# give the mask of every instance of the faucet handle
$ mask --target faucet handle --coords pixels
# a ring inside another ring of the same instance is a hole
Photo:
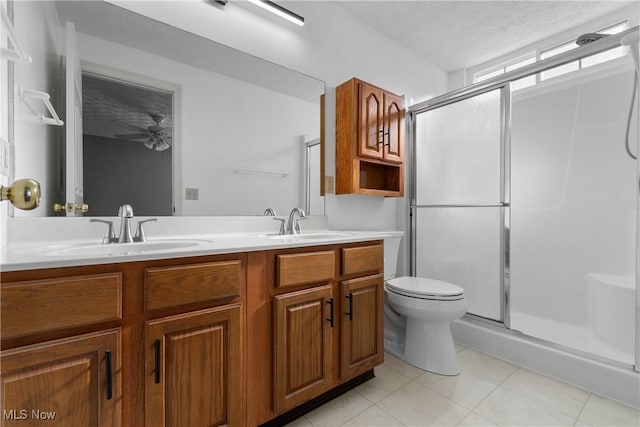
[[[133,239],[134,242],[146,242],[146,236],[144,231],[143,224],[149,222],[155,222],[157,221],[156,217],[151,219],[143,220],[137,222],[137,227],[134,238]]]
[[[283,218],[274,217],[273,220],[281,221],[279,232],[279,235],[284,235],[285,233],[285,224],[287,220]]]
[[[102,242],[102,244],[106,244],[113,243],[117,241],[113,227],[113,222],[111,221],[102,220],[98,219],[90,219],[90,222],[97,222],[106,224],[107,226]]]
[[[298,218],[294,218],[294,225],[293,223],[294,230],[294,234],[301,234],[300,221],[308,219],[306,216],[299,216]]]

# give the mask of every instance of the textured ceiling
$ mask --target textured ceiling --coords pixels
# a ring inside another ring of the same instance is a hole
[[[480,64],[596,18],[639,2],[612,1],[418,1],[389,0],[385,1],[334,1],[333,3],[355,17],[414,53],[446,71],[452,71]]]
[[[151,116],[158,116],[163,118],[162,127],[170,131],[172,127],[172,94],[168,92],[144,87],[110,79],[100,78],[90,74],[83,74],[83,134],[115,138],[119,135],[136,134],[157,124]],[[149,138],[136,138],[135,141],[144,142]]]

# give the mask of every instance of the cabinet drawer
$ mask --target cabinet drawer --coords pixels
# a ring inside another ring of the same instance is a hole
[[[383,270],[384,253],[382,244],[377,244],[375,245],[347,248],[342,248],[342,274],[346,276],[347,275]]]
[[[277,260],[277,287],[285,287],[313,283],[323,282],[334,279],[335,269],[335,255],[334,251],[319,251],[282,255],[278,255]]]
[[[228,261],[170,267],[150,268],[145,270],[145,306],[146,310],[152,310],[239,296],[240,292],[241,272],[241,261]]]
[[[103,274],[8,283],[2,284],[1,301],[0,331],[4,339],[73,327],[121,319],[122,277],[120,273]]]

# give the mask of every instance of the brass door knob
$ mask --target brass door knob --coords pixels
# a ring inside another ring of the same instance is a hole
[[[9,187],[0,186],[0,200],[9,200],[16,208],[24,210],[32,210],[39,206],[41,194],[40,193],[40,184],[36,181],[32,179],[22,179],[14,181]]]

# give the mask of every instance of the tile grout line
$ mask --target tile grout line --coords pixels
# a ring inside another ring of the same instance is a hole
[[[407,426],[402,421],[398,419],[394,416],[386,411],[382,408],[380,407],[376,404],[372,405],[379,409],[387,415],[391,417],[391,418],[395,420],[403,426]]]
[[[476,409],[486,401],[489,397],[495,393],[495,391],[499,389],[502,384],[514,375],[517,371],[521,369],[521,366],[512,364],[517,367],[498,384],[494,384],[495,386],[482,400],[471,409],[468,415],[473,413],[474,415]],[[500,423],[484,416],[481,417],[486,418],[491,422],[497,425],[501,424]]]
[[[356,417],[360,415],[366,411],[367,410],[374,406],[374,404],[369,400],[361,394],[356,390],[354,389],[363,399],[370,403],[370,405],[348,419],[343,423],[341,423],[338,427],[344,426],[347,423]]]
[[[555,408],[545,403],[529,397],[523,394],[519,390],[519,388],[515,389],[505,389],[516,394],[520,397],[531,401],[548,409],[552,410],[568,417],[575,419],[574,424],[578,422],[579,418],[583,411],[586,406],[587,402],[591,397],[592,393],[568,383],[564,382],[552,377],[529,369],[519,365],[515,365],[519,368],[515,371],[504,380],[503,383],[506,381],[519,370],[524,370],[543,377],[557,382],[563,385],[574,388],[574,389],[588,392],[588,396],[582,404],[582,406],[577,416],[571,415],[567,413],[562,410]]]
[[[580,411],[577,416],[574,425],[578,423],[580,420],[580,418],[586,407],[588,402],[590,401],[594,393],[590,392],[587,398],[585,400]]]

